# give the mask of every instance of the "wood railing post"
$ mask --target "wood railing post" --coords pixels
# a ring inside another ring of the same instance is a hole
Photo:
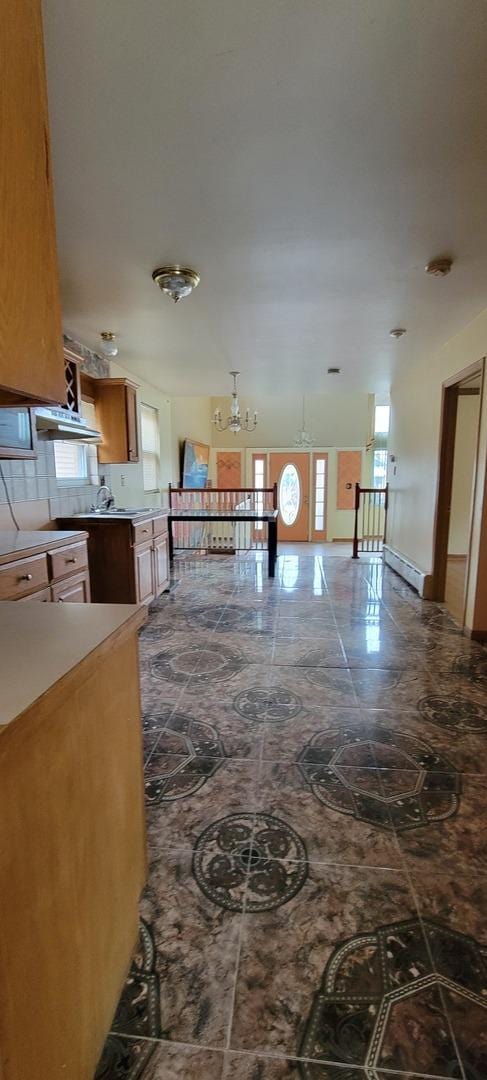
[[[383,544],[386,544],[387,530],[388,505],[389,501],[389,485],[387,482],[385,487],[384,510],[384,523]]]
[[[355,488],[355,519],[354,530],[353,549],[352,558],[357,559],[358,557],[358,522],[360,502],[360,491],[361,491],[359,483],[356,483]]]
[[[276,481],[273,486],[273,508],[274,510],[278,509],[278,486]]]

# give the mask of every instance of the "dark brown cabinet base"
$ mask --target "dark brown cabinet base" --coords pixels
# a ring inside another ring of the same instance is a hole
[[[150,604],[156,597],[169,588],[169,550],[167,516],[166,512],[133,517],[135,518],[101,516],[97,518],[92,516],[60,519],[63,528],[74,522],[88,533],[88,550],[92,601],[96,603],[139,603]]]

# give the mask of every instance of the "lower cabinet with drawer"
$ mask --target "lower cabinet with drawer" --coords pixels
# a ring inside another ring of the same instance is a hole
[[[51,594],[53,602],[88,603],[90,600],[90,593],[89,576],[86,571],[59,582],[51,587]]]
[[[49,584],[47,555],[43,553],[19,559],[15,558],[0,567],[0,600],[14,600],[22,597]]]
[[[90,601],[90,585],[88,561],[87,535],[83,532],[81,532],[0,533],[0,600],[30,602],[80,602],[85,603]]]
[[[150,513],[146,515],[129,516],[105,515],[58,519],[58,525],[62,528],[73,528],[75,522],[88,532],[88,557],[92,601],[98,603],[138,603],[149,604],[169,587],[169,561],[167,512]]]

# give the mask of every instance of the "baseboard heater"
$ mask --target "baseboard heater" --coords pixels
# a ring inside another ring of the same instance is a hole
[[[383,544],[383,556],[385,563],[414,588],[423,599],[433,599],[433,578],[432,574],[424,571],[419,568],[402,554],[387,544]]]

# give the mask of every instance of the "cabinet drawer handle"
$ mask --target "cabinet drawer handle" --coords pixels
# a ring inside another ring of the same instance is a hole
[[[69,557],[71,558],[66,558],[65,561],[68,564],[72,563],[73,564],[77,562],[77,558],[75,557]]]
[[[142,530],[141,528],[141,533],[148,533],[148,528],[143,528]]]
[[[21,582],[22,581],[30,581],[33,579],[33,575],[30,573],[22,575],[17,579]]]

